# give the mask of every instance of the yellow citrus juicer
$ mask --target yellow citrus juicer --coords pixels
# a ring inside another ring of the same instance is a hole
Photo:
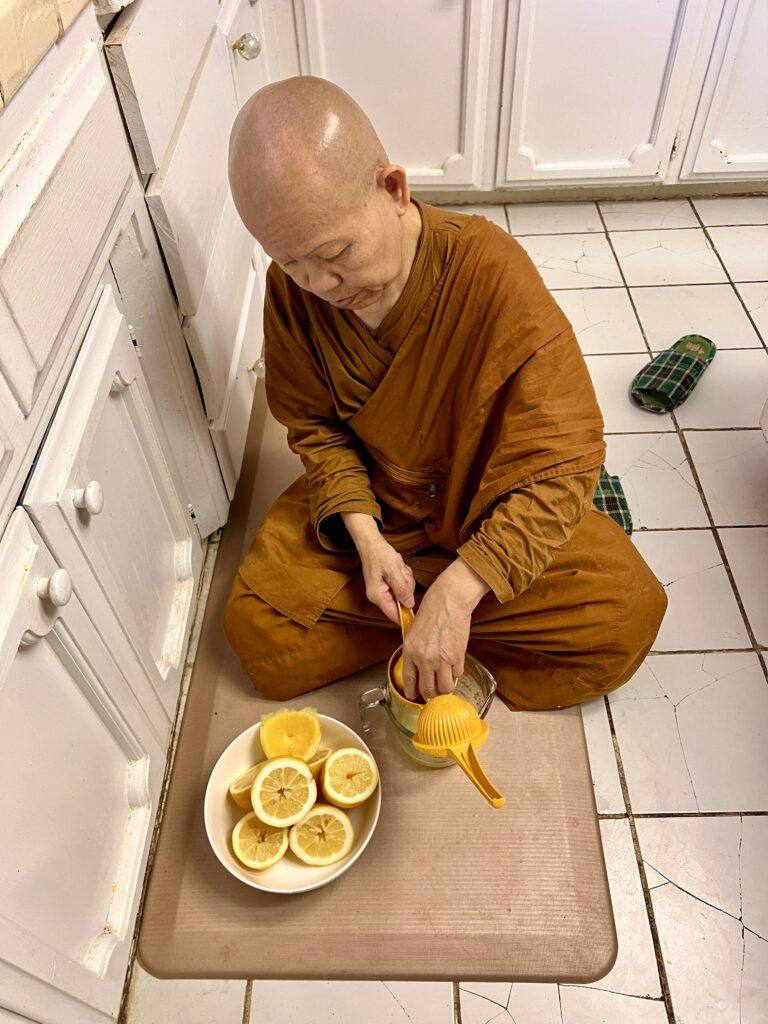
[[[439,758],[449,757],[457,763],[479,791],[494,808],[504,807],[505,799],[488,778],[475,752],[487,740],[489,733],[488,723],[479,717],[476,707],[456,693],[437,695],[428,701],[419,713],[416,732],[412,740],[414,748],[432,757]],[[403,640],[414,621],[414,611],[397,603]],[[393,683],[403,693],[402,655],[392,668]]]

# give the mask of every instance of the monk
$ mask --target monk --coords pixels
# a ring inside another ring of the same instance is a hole
[[[238,114],[230,139],[229,176],[233,199],[244,224],[272,259],[267,277],[264,322],[267,399],[306,471],[269,510],[235,579],[223,622],[227,636],[258,692],[280,701],[304,693],[387,658],[399,642],[397,602],[418,609],[404,646],[405,692],[414,700],[452,691],[468,650],[492,672],[504,699],[515,710],[565,707],[613,691],[635,673],[656,636],[667,604],[664,591],[619,525],[591,507],[605,449],[601,414],[574,332],[518,241],[482,217],[457,214],[412,199],[403,167],[391,163],[369,120],[350,96],[332,83],[306,75],[271,84],[253,95]]]

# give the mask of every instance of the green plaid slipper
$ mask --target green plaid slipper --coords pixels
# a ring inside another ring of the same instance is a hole
[[[631,515],[619,476],[610,476],[603,465],[600,470],[600,475],[593,501],[594,508],[607,514],[617,522],[628,535],[632,534],[633,527]]]
[[[630,395],[634,401],[648,411],[656,413],[666,413],[682,404],[693,390],[701,376],[715,356],[716,347],[710,340],[700,335],[693,334],[682,337],[670,348],[653,358],[635,377],[630,386]]]

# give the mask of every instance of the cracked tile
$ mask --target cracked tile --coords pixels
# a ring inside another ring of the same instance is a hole
[[[617,264],[606,238],[601,235],[585,233],[581,234],[566,234],[534,235],[519,237],[520,243],[526,250],[535,264],[548,288],[616,287],[623,284]]]
[[[768,574],[765,569],[768,564],[768,529],[762,528],[732,529],[724,528],[718,531],[730,567],[734,577],[737,589],[751,627],[759,644],[768,647]]]
[[[667,531],[641,532],[634,534],[632,540],[666,590],[669,604],[653,649],[657,651],[697,651],[752,647],[711,531],[696,531]]]
[[[250,1024],[343,1024],[415,1024],[454,1024],[453,989],[451,982],[253,981]]]
[[[446,209],[461,213],[468,215],[478,215],[483,216],[500,227],[506,232],[508,229],[507,219],[503,205],[469,205],[461,206],[457,205],[444,207]]]
[[[461,984],[461,1024],[488,1024],[492,1021],[496,1024],[561,1024],[558,990],[557,985],[514,983],[492,983],[482,984],[469,982]]]
[[[712,283],[725,282],[727,278],[703,231],[691,228],[656,231],[611,231],[610,236],[623,273],[629,286],[650,285]]]
[[[704,199],[696,199],[692,201],[703,223],[710,226],[756,224],[768,224],[768,197],[755,197],[723,197]]]
[[[582,704],[581,708],[595,795],[596,807],[599,814],[626,813],[607,713],[603,697]]]
[[[626,352],[647,354],[647,349],[626,289],[591,289],[554,290],[552,294],[572,325],[583,354],[609,354]]]
[[[555,203],[507,204],[506,208],[509,219],[511,233],[515,235],[605,232],[594,201],[582,203]]]
[[[243,981],[200,980],[159,980],[148,974],[136,962],[132,977],[126,1013],[125,1024],[241,1024],[246,985]]]
[[[562,1024],[633,1024],[667,1024],[667,1015],[662,999],[653,1000],[623,995],[618,993],[597,991],[589,988],[561,987],[562,1013]]]
[[[594,355],[585,357],[605,422],[605,430],[610,433],[627,432],[648,432],[655,433],[673,431],[675,427],[671,417],[649,413],[633,402],[629,395],[629,387],[634,377],[650,359],[649,355],[614,354],[610,355]]]
[[[768,745],[768,689],[756,654],[746,652],[650,656],[628,684],[611,694],[609,700],[633,813],[638,814],[748,811],[768,810],[768,774],[764,769],[764,752]]]
[[[763,937],[768,939],[768,873],[765,868],[768,861],[768,817],[756,816],[742,818],[741,867],[742,895],[742,916],[744,925]]]
[[[760,347],[760,339],[752,326],[732,285],[728,284],[682,285],[636,288],[630,290],[650,346],[654,353],[664,350],[686,334],[699,333],[712,340],[719,349]]]
[[[716,526],[768,525],[768,444],[760,431],[733,431],[686,432],[686,439],[710,510]]]
[[[747,427],[758,427],[762,409],[768,395],[768,352],[758,348],[747,350],[732,350],[718,351],[713,361],[700,379],[695,389],[685,402],[674,412],[677,420],[683,429],[697,428],[701,429]]]
[[[743,299],[746,307],[753,319],[757,328],[761,335],[764,342],[768,345],[768,283],[763,282],[759,283],[741,283],[736,286],[739,293]]]
[[[669,199],[667,200],[617,201],[605,201],[598,203],[609,231],[624,230],[652,229],[693,228],[699,227],[699,223],[687,199]]]
[[[675,433],[657,434],[628,434],[606,435],[607,448],[606,465],[609,472],[620,477],[631,512],[635,529],[651,529],[708,526],[708,519],[679,438]]]
[[[768,895],[764,885],[756,892],[744,883],[752,878],[753,866],[768,860],[768,835],[765,818],[702,818],[686,819],[638,819],[637,832],[644,860],[670,881],[650,891],[676,1019],[704,1024],[761,1024],[768,1016],[768,941],[749,929],[748,912],[764,920],[768,912]]]
[[[750,281],[765,281],[768,277],[768,225],[750,225],[734,227],[713,227],[708,229],[716,249],[723,261],[733,282]]]

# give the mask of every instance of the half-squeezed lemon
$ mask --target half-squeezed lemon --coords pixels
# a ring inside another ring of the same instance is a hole
[[[279,861],[288,849],[289,841],[288,828],[271,826],[260,821],[254,812],[250,812],[238,821],[232,833],[232,844],[235,855],[248,868],[259,870],[266,869]]]
[[[349,817],[342,810],[327,804],[317,804],[302,821],[291,828],[289,834],[290,849],[304,863],[315,866],[324,866],[332,864],[340,860],[348,854],[354,841],[354,831]]]
[[[282,756],[292,756],[308,761],[316,752],[320,744],[321,734],[320,722],[316,712],[310,708],[300,710],[286,709],[262,716],[259,738],[263,750],[267,758]]]
[[[369,798],[378,785],[379,777],[376,763],[368,752],[358,748],[348,747],[338,749],[330,754],[323,767],[322,780],[322,787],[326,800],[337,806],[347,808],[356,807]]]
[[[317,785],[306,762],[298,758],[285,756],[271,759],[264,763],[256,774],[251,789],[251,801],[253,809],[262,822],[275,826],[290,826],[302,820],[315,803],[317,796]]]
[[[252,806],[250,794],[253,781],[258,771],[262,766],[266,762],[262,761],[257,764],[252,766],[235,778],[235,780],[230,784],[229,793],[235,803],[244,810],[252,811]]]

